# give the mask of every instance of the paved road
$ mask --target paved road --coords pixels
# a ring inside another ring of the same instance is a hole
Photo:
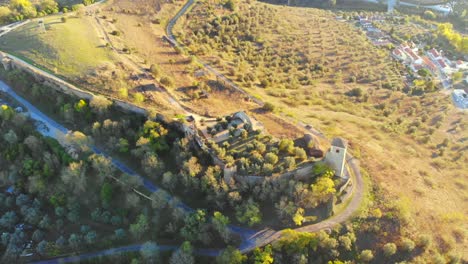
[[[66,144],[65,137],[71,131],[55,121],[43,113],[25,99],[20,96],[15,92],[6,84],[0,80],[0,90],[8,94],[23,106],[27,111],[32,119],[36,120],[41,124],[37,126],[39,132],[45,136],[48,136],[57,139],[61,144]],[[91,150],[95,153],[104,156],[109,159],[116,168],[125,173],[131,176],[137,177],[141,179],[144,187],[151,192],[155,192],[160,188],[146,178],[140,175],[117,159],[113,158],[95,146],[90,146]],[[231,225],[229,227],[231,232],[240,236],[242,241],[239,249],[250,248],[256,240],[252,237],[260,231]],[[195,210],[184,203],[179,201],[177,206],[182,209],[189,214]],[[219,253],[220,249],[201,249],[198,251],[212,254]],[[105,255],[112,251],[112,249],[90,254],[83,254],[87,258],[94,254],[101,254]],[[71,262],[76,260],[76,258],[65,258],[64,261]],[[132,246],[128,248],[124,247],[118,249],[120,250],[125,250],[136,249]],[[169,202],[175,198],[173,197],[169,197]]]
[[[316,232],[324,229],[331,228],[350,219],[352,216],[358,209],[362,201],[365,187],[363,181],[362,176],[360,172],[358,160],[348,154],[347,159],[349,166],[353,172],[353,193],[352,198],[347,207],[337,215],[330,218],[319,223],[314,224],[295,229],[295,230],[303,232]],[[262,230],[250,238],[249,241],[239,248],[243,252],[247,252],[252,250],[256,247],[260,247],[270,243],[281,237],[281,231],[267,230]],[[173,18],[169,22],[166,29],[167,38],[174,46],[183,49],[184,47],[179,43],[177,41],[173,33],[173,29],[179,18],[185,14],[197,0],[189,0]],[[228,78],[205,62],[196,57],[195,60],[204,66],[206,70],[210,72],[220,79],[227,83],[233,88],[248,96],[260,105],[264,104],[262,101],[252,97],[246,92],[235,84]],[[321,138],[325,138],[323,134],[299,121],[299,125]]]
[[[326,228],[330,228],[349,219],[358,207],[362,199],[363,188],[364,188],[358,165],[355,160],[349,156],[349,164],[356,176],[354,195],[348,207],[338,215],[329,219],[316,224],[303,227],[296,229],[300,231],[315,232]],[[0,81],[0,90],[8,94],[24,106],[28,111],[31,117],[44,125],[48,128],[38,130],[46,136],[54,137],[60,141],[64,139],[66,134],[70,131],[40,111],[26,100],[17,94],[5,83]],[[281,236],[281,231],[277,231],[269,229],[259,230],[261,231],[231,225],[229,227],[232,232],[241,236],[242,242],[238,249],[244,252],[248,252],[257,247],[263,246],[274,241]],[[103,155],[111,160],[114,166],[123,172],[142,179],[144,187],[152,193],[160,188],[150,181],[137,173],[118,160],[111,157],[93,145],[91,149],[97,154]],[[81,255],[77,257],[69,257],[60,259],[61,263],[72,262],[82,259],[87,259],[92,257],[109,255],[114,254],[139,250],[138,244],[132,246],[115,248],[107,250]],[[219,254],[220,249],[201,249],[197,251],[201,254],[206,254],[215,255]],[[194,210],[180,201],[179,206],[187,212],[191,212]],[[49,260],[53,262],[42,262],[45,263],[57,263],[58,260]]]
[[[0,37],[19,27],[20,27],[32,21],[28,19],[26,20],[17,22],[0,27]]]
[[[348,207],[338,215],[319,223],[295,229],[298,231],[314,232],[335,226],[340,223],[347,221],[358,208],[363,196],[364,186],[357,161],[348,156],[350,168],[353,170],[355,176],[354,193]],[[281,236],[281,231],[277,231],[269,229],[259,230],[255,230],[231,225],[229,228],[235,234],[240,235],[242,242],[238,249],[245,253],[250,251],[257,247],[263,246],[276,240]],[[27,108],[32,118],[37,120],[46,125],[48,129],[42,129],[41,134],[59,139],[64,137],[70,131],[45,115],[24,99],[19,96],[9,87],[4,83],[0,81],[0,89],[10,95]],[[78,256],[62,258],[39,263],[57,263],[76,262],[82,260],[100,256],[107,256],[120,253],[138,251],[142,245],[130,245],[132,246],[119,247],[92,253],[83,254]],[[97,148],[92,146],[92,150],[96,153],[110,158],[115,167],[129,175],[141,178],[146,189],[153,192],[159,188],[150,181],[135,172],[118,160],[112,158]],[[177,19],[185,13],[195,1],[190,0],[168,24],[169,40],[173,42],[177,46],[179,45],[172,34],[172,29]],[[246,92],[239,88],[226,77],[210,66],[202,62],[205,68],[217,76],[246,94]],[[215,256],[220,253],[220,249],[200,249],[196,251],[199,254]],[[66,82],[18,58],[14,58],[32,67],[46,75],[60,82],[66,83]],[[191,212],[194,210],[182,202],[178,205],[187,212]],[[174,246],[159,246],[168,250],[174,249]],[[259,104],[263,104],[260,100]]]

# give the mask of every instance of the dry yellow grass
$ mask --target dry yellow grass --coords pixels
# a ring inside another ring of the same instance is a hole
[[[468,258],[468,239],[465,234],[468,229],[468,170],[466,153],[468,133],[466,129],[468,122],[466,114],[454,108],[450,98],[445,94],[436,92],[420,97],[407,95],[402,92],[379,89],[375,82],[367,83],[345,83],[332,84],[333,75],[320,79],[316,85],[302,85],[295,89],[288,89],[289,82],[283,84],[287,89],[275,87],[264,89],[240,81],[236,82],[249,92],[277,105],[281,112],[317,127],[329,137],[341,136],[350,140],[353,152],[360,153],[361,163],[369,173],[374,183],[382,187],[387,201],[391,203],[407,196],[412,219],[404,231],[410,233],[427,233],[435,236],[435,248],[448,252],[454,250]],[[267,5],[276,11],[275,21],[257,30],[263,44],[273,48],[276,53],[282,55],[289,49],[301,50],[318,60],[323,56],[327,57],[327,66],[335,72],[341,69],[344,74],[365,75],[370,71],[380,75],[390,76],[394,82],[401,82],[387,52],[374,47],[346,24],[335,21],[333,15],[321,10],[284,7]],[[212,46],[204,49],[212,49],[204,57],[222,71],[229,74],[229,67],[237,67],[236,57],[226,52],[222,45],[217,48]],[[178,26],[180,30],[200,22],[206,14],[203,4],[192,10],[191,19]],[[357,87],[362,88],[368,99],[356,99],[345,95],[346,91]],[[253,72],[262,79],[262,70],[252,65],[246,68],[248,72]],[[239,8],[241,13],[252,9],[242,1]],[[192,45],[192,50],[198,52],[203,47]],[[309,26],[317,20],[320,27]],[[440,146],[447,138],[448,146]],[[252,5],[266,5],[260,2]],[[351,68],[350,62],[357,64]]]
[[[334,84],[325,79],[319,83],[292,91],[285,91],[285,97],[279,97],[267,89],[245,88],[253,94],[257,94],[278,105],[281,116],[289,116],[310,124],[324,132],[328,137],[341,136],[350,140],[352,151],[360,155],[361,163],[371,176],[373,181],[384,189],[387,201],[391,202],[402,197],[408,197],[413,220],[407,228],[408,232],[430,233],[436,237],[436,241],[441,248],[451,248],[466,255],[467,239],[462,231],[467,230],[468,200],[466,141],[468,137],[466,114],[454,109],[446,95],[434,93],[421,97],[410,97],[400,92],[376,89],[375,84],[360,84],[350,83]],[[164,33],[164,21],[177,11],[181,3],[163,5],[161,10],[140,10],[136,14],[120,11],[135,8],[137,4],[127,0],[115,0],[102,9],[102,15],[109,17],[105,20],[124,34],[114,38],[116,44],[134,49],[134,60],[147,66],[153,63],[160,65],[164,73],[174,78],[175,84],[171,93],[196,112],[201,114],[222,115],[239,110],[247,110],[264,124],[268,131],[278,137],[291,137],[301,135],[302,130],[272,114],[258,113],[256,104],[245,102],[238,93],[213,92],[208,99],[190,100],[182,88],[190,86],[196,79],[189,69],[194,66],[186,62],[187,58],[176,53],[173,48],[162,40]],[[321,55],[320,45],[338,40],[340,34],[350,34],[354,32],[334,20],[321,30],[304,27],[315,12],[292,8],[274,7],[287,14],[275,19],[286,19],[279,23],[278,30],[286,30],[297,35],[310,33],[310,40],[318,45],[312,47],[311,54]],[[336,48],[333,52],[326,55],[330,58],[329,68],[340,68],[344,71],[362,73],[364,67],[349,68],[349,61],[355,60]],[[373,68],[373,61],[368,57],[389,58],[366,42],[360,62],[376,72],[383,70],[390,71],[393,66],[388,63],[379,64],[381,68]],[[345,96],[344,92],[359,86],[370,96],[364,103]],[[405,133],[410,123],[421,119],[425,114],[428,118],[412,133]],[[449,143],[444,153],[440,158],[439,145],[447,138]],[[277,42],[279,37],[265,35],[264,40],[273,43]],[[159,24],[150,23],[153,17],[160,17],[163,22]],[[231,65],[228,58],[211,57],[217,60],[226,60],[225,65]],[[402,125],[394,125],[400,117],[403,121]],[[359,46],[354,46],[355,52],[362,53]],[[333,16],[319,11],[327,19]],[[118,19],[115,23],[109,22],[114,18]],[[385,110],[378,109],[384,103]],[[442,121],[437,121],[438,116],[442,117]]]

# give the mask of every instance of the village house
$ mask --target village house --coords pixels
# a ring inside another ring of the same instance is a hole
[[[399,48],[395,48],[392,52],[392,56],[396,59],[402,61],[406,61],[407,59],[407,57],[405,53]]]
[[[424,66],[428,69],[435,75],[439,74],[438,73],[438,69],[437,66],[427,57],[426,56],[422,57],[422,58],[424,62]]]
[[[435,48],[431,48],[433,49],[430,49],[427,53],[431,59],[435,61],[435,60],[442,59],[442,57],[440,53],[441,52],[438,52]]]
[[[406,46],[403,50],[408,56],[409,59],[412,64],[422,64],[423,61],[422,61],[421,57],[414,52],[411,48],[407,47]]]

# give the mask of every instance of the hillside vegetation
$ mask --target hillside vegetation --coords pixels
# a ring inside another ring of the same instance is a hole
[[[466,143],[462,140],[468,136],[465,130],[467,122],[466,116],[454,109],[447,95],[437,92],[425,91],[422,96],[410,96],[412,90],[405,87],[399,74],[399,68],[388,55],[388,51],[374,47],[357,31],[350,25],[336,21],[333,13],[321,10],[284,7],[246,1],[228,2],[223,5],[212,2],[200,2],[178,26],[178,36],[192,54],[200,56],[237,83],[240,87],[274,105],[277,112],[291,116],[319,128],[329,136],[342,136],[352,141],[352,150],[361,160],[364,167],[389,203],[372,206],[381,207],[400,208],[402,214],[395,216],[400,220],[401,230],[383,241],[398,239],[395,235],[430,233],[434,236],[433,250],[447,253],[454,250],[460,252],[468,244],[465,233],[467,208],[466,175]]]

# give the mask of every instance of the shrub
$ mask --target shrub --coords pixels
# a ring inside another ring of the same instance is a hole
[[[356,88],[352,89],[352,90],[348,92],[348,96],[361,97],[363,94],[363,92],[361,88]]]
[[[151,64],[150,69],[149,69],[152,75],[157,78],[158,76],[159,78],[160,73],[160,69],[158,65],[154,64]]]
[[[160,83],[164,85],[169,87],[173,87],[174,86],[174,82],[172,78],[165,76],[160,78]]]
[[[396,253],[397,249],[396,245],[393,243],[386,243],[383,247],[383,252],[386,257],[388,257],[394,255]]]
[[[300,160],[302,161],[307,159],[307,155],[304,149],[297,147],[295,149],[295,157]]]
[[[85,7],[84,6],[83,4],[76,4],[72,6],[72,11],[77,11]]]
[[[139,104],[144,102],[145,98],[143,94],[139,93],[135,93],[137,94],[134,94],[134,99],[135,103]]]
[[[429,247],[432,241],[430,236],[428,235],[420,235],[418,241],[418,246],[425,249],[425,248]]]
[[[120,36],[121,34],[119,31],[115,30],[113,31],[109,34],[116,36]]]
[[[273,153],[267,153],[265,156],[265,162],[273,165],[277,163],[278,161],[278,156]]]
[[[363,250],[360,254],[359,256],[362,261],[366,262],[370,262],[374,257],[373,252],[370,250]]]
[[[415,248],[415,244],[412,240],[408,238],[403,238],[405,239],[402,239],[401,245],[401,249],[406,252],[411,252]]]
[[[67,17],[61,17],[61,21],[62,23],[66,23],[67,21]]]
[[[271,112],[275,110],[275,106],[271,103],[270,102],[266,102],[263,106],[263,109],[266,111]]]

